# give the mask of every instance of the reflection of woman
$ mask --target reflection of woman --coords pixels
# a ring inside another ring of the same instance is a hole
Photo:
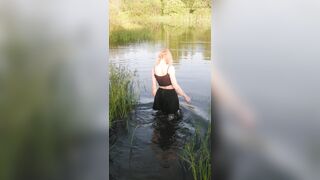
[[[169,49],[163,49],[159,54],[156,64],[152,70],[152,91],[154,98],[153,110],[161,110],[164,114],[174,114],[178,112],[179,108],[179,103],[178,94],[183,97],[189,104],[191,100],[189,96],[187,96],[177,82],[175,75],[175,70],[172,64],[172,57],[171,53]],[[158,83],[159,87],[157,90],[157,84]]]
[[[179,125],[179,121],[167,121],[167,120],[166,116],[155,116],[153,127],[154,128],[151,141],[152,141],[151,148],[154,152],[155,153],[160,165],[165,168],[174,167],[178,167],[179,165],[177,160],[178,158],[177,153],[179,149],[179,142],[178,137],[176,131],[177,130]]]
[[[174,144],[176,140],[176,131],[178,128],[179,121],[166,121],[166,117],[165,119],[164,116],[156,116],[153,125],[154,130],[153,133],[152,138],[152,142],[159,145],[159,147],[163,150],[173,149],[174,147],[173,143]]]

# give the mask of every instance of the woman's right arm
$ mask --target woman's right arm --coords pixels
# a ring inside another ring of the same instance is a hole
[[[170,78],[172,85],[177,93],[185,99],[187,103],[190,103],[191,102],[191,98],[188,96],[186,94],[182,89],[178,83],[175,76],[175,70],[173,66],[170,66],[169,68],[169,72],[168,70],[170,77]]]
[[[154,70],[152,67],[152,72],[151,77],[152,75],[152,95],[155,96],[157,91],[157,87],[156,83],[157,85],[156,80],[154,74]]]

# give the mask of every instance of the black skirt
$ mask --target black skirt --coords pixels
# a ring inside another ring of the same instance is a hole
[[[158,88],[154,100],[153,109],[156,110],[161,110],[163,113],[168,114],[175,114],[179,109],[179,101],[178,96],[175,90],[176,89],[166,89]]]

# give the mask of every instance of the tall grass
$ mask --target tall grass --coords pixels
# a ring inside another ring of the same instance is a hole
[[[130,71],[129,69],[125,67],[120,65],[110,64],[110,70],[109,93],[109,125],[111,128],[116,120],[120,120],[126,118],[130,112],[131,112],[138,101],[138,92],[135,88],[137,84],[136,76],[135,72]]]
[[[181,152],[180,157],[184,162],[184,166],[185,164],[191,171],[194,180],[211,180],[211,160],[210,156],[211,148],[209,140],[210,140],[211,126],[209,123],[209,127],[207,131],[204,136],[201,136],[199,129],[197,129],[195,135],[190,141],[190,142],[185,145]]]
[[[115,28],[114,29],[114,30],[110,32],[109,40],[109,44],[112,48],[112,46],[123,45],[129,43],[139,42],[149,40],[152,38],[152,32],[147,29],[143,28],[139,29],[126,29],[120,26]]]

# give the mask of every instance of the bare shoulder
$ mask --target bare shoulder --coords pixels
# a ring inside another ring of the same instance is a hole
[[[171,73],[175,73],[175,69],[173,65],[169,65],[168,71],[169,75]]]

